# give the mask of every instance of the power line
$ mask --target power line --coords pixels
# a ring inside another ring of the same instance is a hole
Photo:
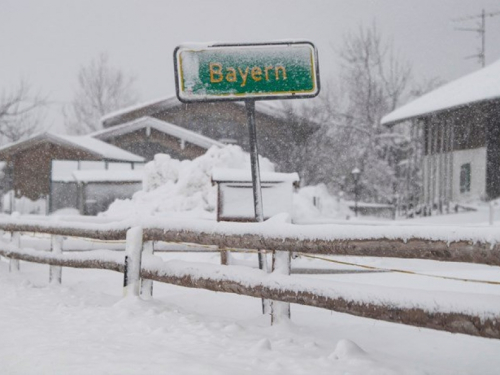
[[[486,25],[486,17],[494,17],[500,15],[500,11],[492,12],[487,12],[483,9],[481,14],[472,15],[454,19],[452,21],[456,22],[460,22],[478,19],[480,19],[479,25],[478,23],[475,28],[455,28],[456,30],[463,31],[471,31],[480,34],[481,38],[481,48],[478,54],[468,56],[464,57],[467,59],[472,58],[478,58],[481,64],[484,68],[486,60],[485,49]]]

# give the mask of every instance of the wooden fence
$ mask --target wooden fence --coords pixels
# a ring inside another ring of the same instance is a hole
[[[125,222],[114,224],[85,224],[71,223],[64,225],[57,223],[16,220],[0,220],[0,231],[12,233],[10,242],[0,241],[0,255],[9,258],[12,272],[18,269],[20,260],[51,265],[50,278],[52,282],[61,282],[61,267],[92,268],[106,269],[124,273],[125,294],[152,296],[152,280],[188,287],[231,293],[272,300],[274,306],[272,317],[274,321],[285,318],[288,313],[287,304],[292,303],[318,307],[358,316],[458,333],[494,338],[500,338],[500,314],[484,316],[459,311],[451,312],[432,311],[423,307],[375,301],[369,298],[354,297],[350,294],[332,290],[330,286],[321,287],[309,285],[307,280],[290,276],[290,253],[295,252],[314,254],[409,258],[478,263],[500,266],[500,245],[494,242],[490,243],[467,239],[467,234],[457,237],[452,241],[444,239],[430,239],[417,234],[408,239],[383,237],[368,239],[322,238],[312,235],[290,235],[290,231],[269,236],[268,231],[246,230],[250,228],[265,228],[256,224],[233,224],[227,232],[227,226],[213,225],[211,229],[174,225],[151,225],[147,228],[137,227]],[[221,249],[234,248],[272,251],[274,262],[272,275],[266,275],[263,271],[250,269],[243,272],[241,268],[215,265],[200,269],[170,262],[160,262],[153,255],[153,241],[178,242],[188,242],[203,245],[216,245]],[[63,236],[107,240],[126,240],[125,254],[114,251],[95,251],[84,253],[62,253]],[[20,248],[20,234],[24,232],[52,234],[52,252],[47,252]],[[359,232],[363,233],[363,227],[359,227]]]

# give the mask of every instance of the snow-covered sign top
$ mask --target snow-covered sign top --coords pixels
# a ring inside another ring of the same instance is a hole
[[[406,120],[464,106],[473,103],[500,98],[500,59],[494,63],[480,70],[444,85],[437,89],[399,108],[382,118],[382,124],[387,125],[391,125]]]
[[[217,43],[208,45],[192,44],[185,44],[176,48],[174,52],[176,83],[176,93],[181,102],[219,101],[232,101],[250,99],[270,99],[300,97],[315,97],[319,92],[319,85],[317,51],[311,42],[282,42],[231,44],[225,44]]]
[[[212,177],[213,182],[251,182],[252,178],[250,170],[235,169],[223,168],[217,168],[213,170]],[[300,179],[297,173],[285,173],[265,172],[261,172],[260,176],[261,182],[270,183],[272,182],[277,183],[284,182],[288,182],[292,183],[300,181]]]

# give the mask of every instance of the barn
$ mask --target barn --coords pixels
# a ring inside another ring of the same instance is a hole
[[[410,128],[409,132],[419,143],[416,148],[422,151],[413,153],[412,163],[421,170],[421,187],[417,193],[408,190],[405,198],[409,203],[412,199],[429,213],[434,209],[442,213],[459,204],[481,200],[490,200],[500,197],[500,60],[480,70],[444,85],[395,110],[384,117],[382,123],[388,126],[400,125]]]

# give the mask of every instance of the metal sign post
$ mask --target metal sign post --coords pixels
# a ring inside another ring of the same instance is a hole
[[[264,217],[263,213],[262,194],[261,190],[260,169],[258,157],[258,152],[255,117],[255,100],[246,100],[245,103],[249,129],[250,156],[251,158],[251,171],[252,175],[253,191],[255,214],[255,218],[257,222],[262,222]]]
[[[255,218],[256,222],[263,222],[264,220],[261,183],[260,174],[260,168],[258,156],[258,149],[256,132],[255,111],[255,100],[246,100],[245,103],[247,117],[248,121],[249,131],[250,156],[251,160],[251,168],[253,191]],[[263,270],[267,272],[267,259],[265,254],[262,250],[258,250],[258,261],[259,269]],[[264,314],[269,313],[270,306],[269,301],[262,299],[262,310]]]

